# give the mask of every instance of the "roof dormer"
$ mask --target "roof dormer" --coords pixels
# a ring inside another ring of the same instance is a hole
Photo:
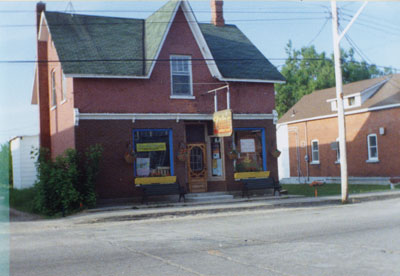
[[[344,109],[349,109],[359,107],[366,101],[372,97],[380,88],[382,85],[388,81],[388,79],[386,79],[373,85],[357,93],[348,94],[343,97],[343,105]],[[327,100],[328,104],[329,102],[331,106],[331,111],[337,111],[337,100],[336,98],[332,98]]]

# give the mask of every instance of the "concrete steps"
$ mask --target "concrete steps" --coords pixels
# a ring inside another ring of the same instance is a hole
[[[208,193],[189,193],[185,195],[186,202],[207,202],[222,201],[226,201],[234,199],[233,195],[229,194],[225,192],[210,192]]]

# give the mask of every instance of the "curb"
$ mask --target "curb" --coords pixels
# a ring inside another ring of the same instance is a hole
[[[198,209],[199,206],[178,206],[174,208],[182,208],[182,210],[177,210],[165,211],[160,208],[153,208],[155,212],[150,212],[138,214],[116,215],[109,216],[98,218],[89,219],[76,223],[79,224],[89,224],[109,222],[135,221],[158,218],[175,217],[183,217],[193,215],[210,214],[227,213],[231,213],[243,211],[263,210],[302,207],[312,207],[328,205],[342,205],[340,197],[321,197],[319,198],[300,198],[290,202],[267,202],[263,201],[259,202],[239,202],[240,206],[223,206],[223,204],[216,204],[207,208]],[[387,192],[379,194],[363,194],[353,195],[349,200],[349,204],[355,204],[363,202],[400,198],[400,191],[398,192]],[[249,207],[248,203],[256,203],[250,206]],[[289,200],[287,199],[279,199],[282,200]]]

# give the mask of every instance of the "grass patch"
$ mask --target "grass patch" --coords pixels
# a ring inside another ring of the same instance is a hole
[[[308,184],[282,184],[283,189],[288,190],[288,195],[302,195],[308,197],[314,197],[314,188],[309,186]],[[390,190],[390,185],[349,185],[349,194],[355,194],[372,192]],[[326,196],[341,195],[341,184],[326,184],[318,188],[318,196]]]
[[[10,189],[9,192],[9,201],[10,207],[11,207],[17,210],[29,213],[35,213],[34,206],[35,189],[32,187],[33,188],[21,189],[22,190],[14,189]]]

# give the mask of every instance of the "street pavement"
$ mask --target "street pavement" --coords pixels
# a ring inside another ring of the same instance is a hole
[[[310,199],[300,198],[191,206],[114,210],[105,209],[60,219],[10,223],[10,275],[199,275],[291,275],[295,276],[322,275],[400,275],[400,198],[391,198],[395,193],[383,200],[382,193],[357,198],[352,196],[353,203],[345,205],[338,204],[338,198],[324,198]],[[280,203],[271,204],[273,200]]]

